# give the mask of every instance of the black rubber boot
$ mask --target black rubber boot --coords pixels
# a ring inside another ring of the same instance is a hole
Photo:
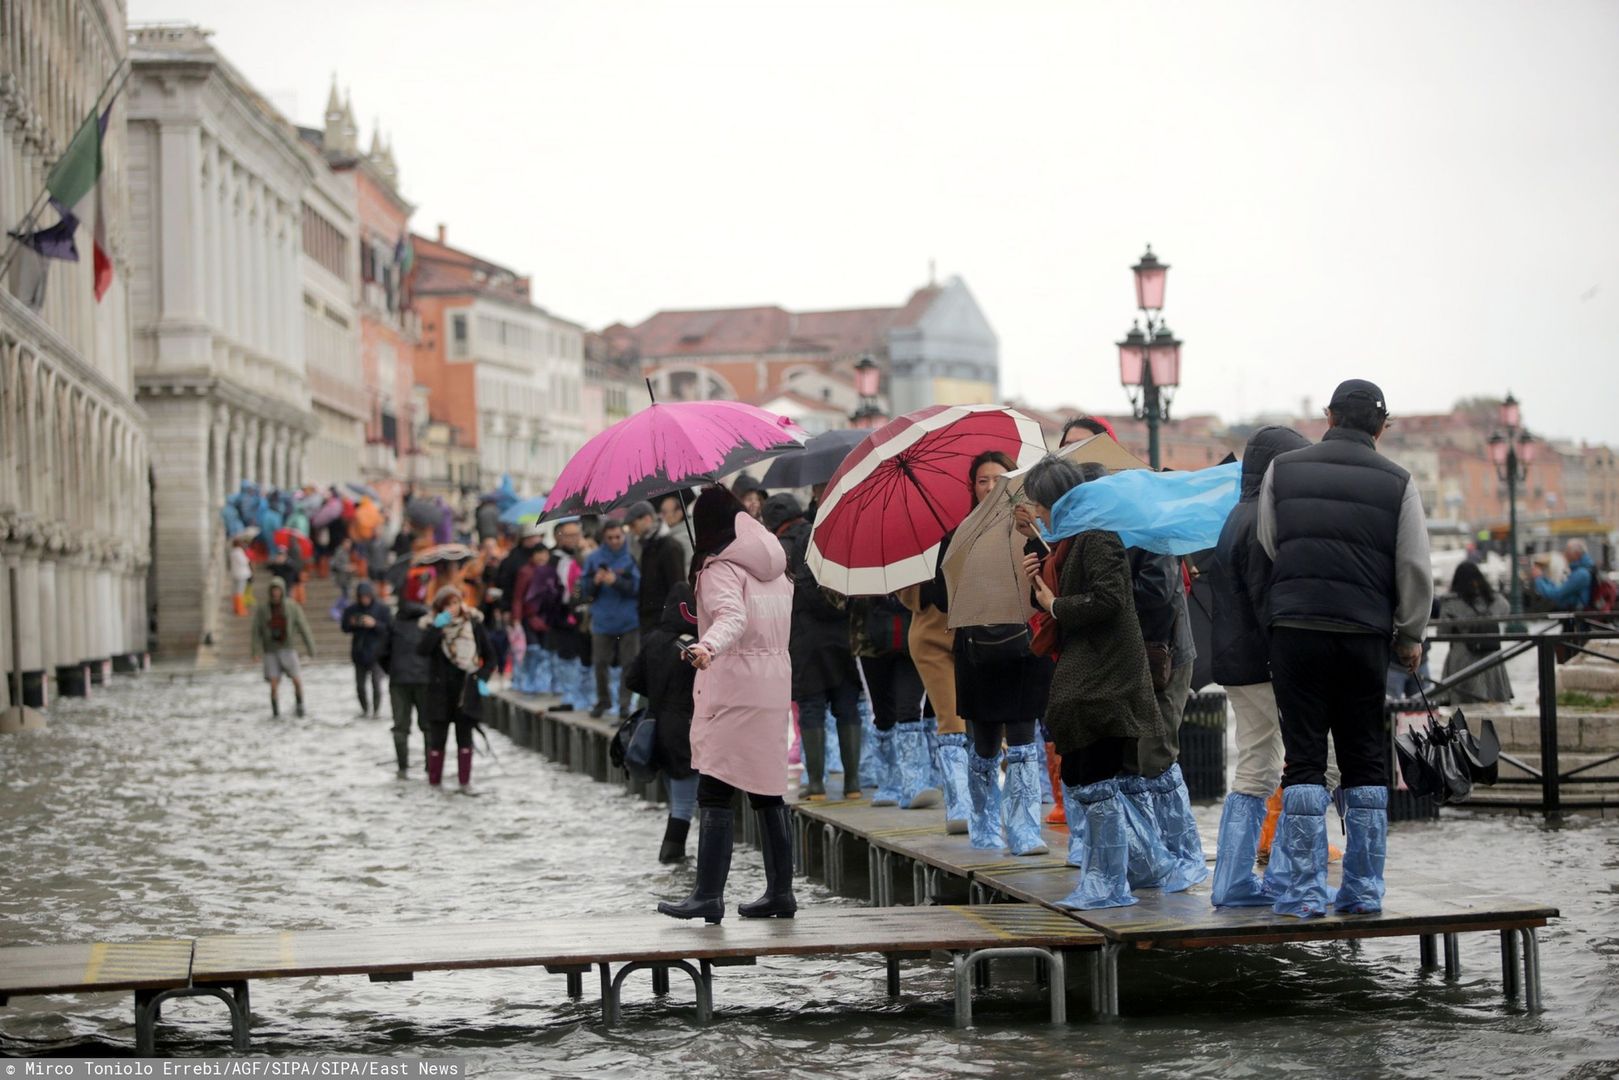
[[[408,735],[396,734],[394,740],[398,773],[400,778],[406,778],[408,774],[408,748],[409,742]]]
[[[862,797],[859,769],[863,732],[861,723],[857,720],[849,722],[840,722],[837,727],[840,752],[843,768],[844,799],[857,799]]]
[[[272,709],[272,717],[279,717],[279,704],[277,694],[273,689],[270,694],[270,701]]]
[[[691,821],[672,818],[667,819],[666,830],[657,860],[662,864],[677,864],[686,860],[686,843]]]
[[[306,716],[304,701],[301,695],[296,698],[295,713],[299,718]]]
[[[800,726],[803,764],[809,777],[800,794],[808,801],[823,801],[826,796],[824,783],[826,731],[824,717],[815,722],[804,723],[801,717]]]
[[[757,810],[763,839],[762,851],[767,881],[765,893],[756,901],[739,905],[738,914],[746,918],[794,918],[798,906],[792,888],[793,871],[790,809],[784,804]]]
[[[679,903],[660,902],[657,907],[658,912],[672,917],[686,919],[702,918],[711,924],[721,923],[725,912],[724,889],[729,873],[733,842],[733,810],[728,807],[703,807],[699,809],[700,820],[696,882],[690,895]]]

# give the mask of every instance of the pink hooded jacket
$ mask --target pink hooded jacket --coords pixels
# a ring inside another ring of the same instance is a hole
[[[711,667],[696,674],[691,742],[693,769],[754,795],[785,795],[792,679],[788,650],[794,587],[785,575],[786,559],[781,543],[747,513],[738,513],[735,526],[736,539],[704,567],[697,578],[696,591],[699,641],[716,655]]]

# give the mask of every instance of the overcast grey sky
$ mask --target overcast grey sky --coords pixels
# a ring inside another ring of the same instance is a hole
[[[1120,410],[1115,341],[1129,326],[1134,302],[1128,268],[1148,240],[1171,265],[1166,316],[1186,345],[1177,411],[1239,416],[1323,400],[1341,377],[1379,380],[1395,413],[1442,409],[1463,394],[1517,392],[1528,424],[1545,434],[1619,441],[1619,0],[1303,3],[861,2],[403,2],[399,0],[130,0],[131,21],[199,21],[234,64],[300,123],[319,123],[332,73],[349,89],[367,143],[375,116],[391,135],[419,232],[447,222],[451,242],[533,275],[536,302],[590,327],[640,320],[660,308],[776,303],[800,309],[897,304],[926,279],[929,259],[967,281],[1000,335],[1004,392],[1042,404]]]

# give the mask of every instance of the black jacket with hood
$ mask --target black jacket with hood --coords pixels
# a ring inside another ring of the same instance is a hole
[[[1276,456],[1311,445],[1307,438],[1288,427],[1268,426],[1258,430],[1249,438],[1242,460],[1242,482],[1240,500],[1227,519],[1218,542],[1211,580],[1215,601],[1212,623],[1212,679],[1221,686],[1242,686],[1270,682],[1266,603],[1271,564],[1257,539],[1258,501],[1264,476]]]
[[[368,582],[360,582],[356,589],[357,595],[368,596],[372,601],[364,606],[357,601],[348,605],[341,617],[341,629],[351,636],[351,662],[365,669],[380,663],[387,650],[392,619],[387,605],[375,597],[375,588]],[[376,624],[368,627],[361,624],[358,619],[369,615]]]
[[[626,672],[626,683],[630,690],[647,698],[651,715],[656,718],[656,727],[659,765],[671,779],[683,779],[691,775],[690,731],[694,708],[693,694],[696,671],[681,655],[679,647],[683,637],[689,645],[696,637],[696,626],[681,613],[681,604],[694,611],[695,603],[691,585],[677,581],[668,592],[659,622],[643,630],[640,650]]]
[[[430,658],[419,653],[417,647],[424,633],[418,621],[429,612],[420,602],[401,600],[394,619],[390,625],[387,643],[383,656],[383,662],[392,683],[402,686],[422,686],[429,683],[431,675]]]

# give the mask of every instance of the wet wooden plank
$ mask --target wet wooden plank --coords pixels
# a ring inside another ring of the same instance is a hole
[[[241,979],[348,974],[380,974],[474,968],[555,966],[642,961],[971,949],[1020,944],[1079,949],[1100,947],[1103,937],[1068,917],[1034,906],[1000,905],[968,908],[802,910],[795,920],[747,920],[732,918],[717,926],[671,920],[654,914],[580,919],[458,924],[433,923],[376,928],[200,938],[191,976],[200,983]]]
[[[1275,914],[1268,908],[1212,908],[1206,886],[1173,895],[1145,889],[1136,893],[1138,903],[1128,907],[1071,913],[1073,917],[1116,940],[1142,947],[1197,947],[1478,931],[1542,925],[1558,915],[1557,909],[1467,887],[1453,888],[1440,897],[1433,894],[1434,883],[1420,882],[1403,889],[1397,877],[1390,885],[1383,913],[1368,915],[1328,915],[1319,919],[1300,920]],[[999,892],[1030,903],[1053,906],[1076,886],[1080,874],[1071,868],[1064,871],[1035,871],[980,874],[977,880]]]
[[[77,992],[140,989],[165,989],[184,986],[189,982],[193,943],[190,939],[5,948],[0,950],[0,995],[15,996]]]

